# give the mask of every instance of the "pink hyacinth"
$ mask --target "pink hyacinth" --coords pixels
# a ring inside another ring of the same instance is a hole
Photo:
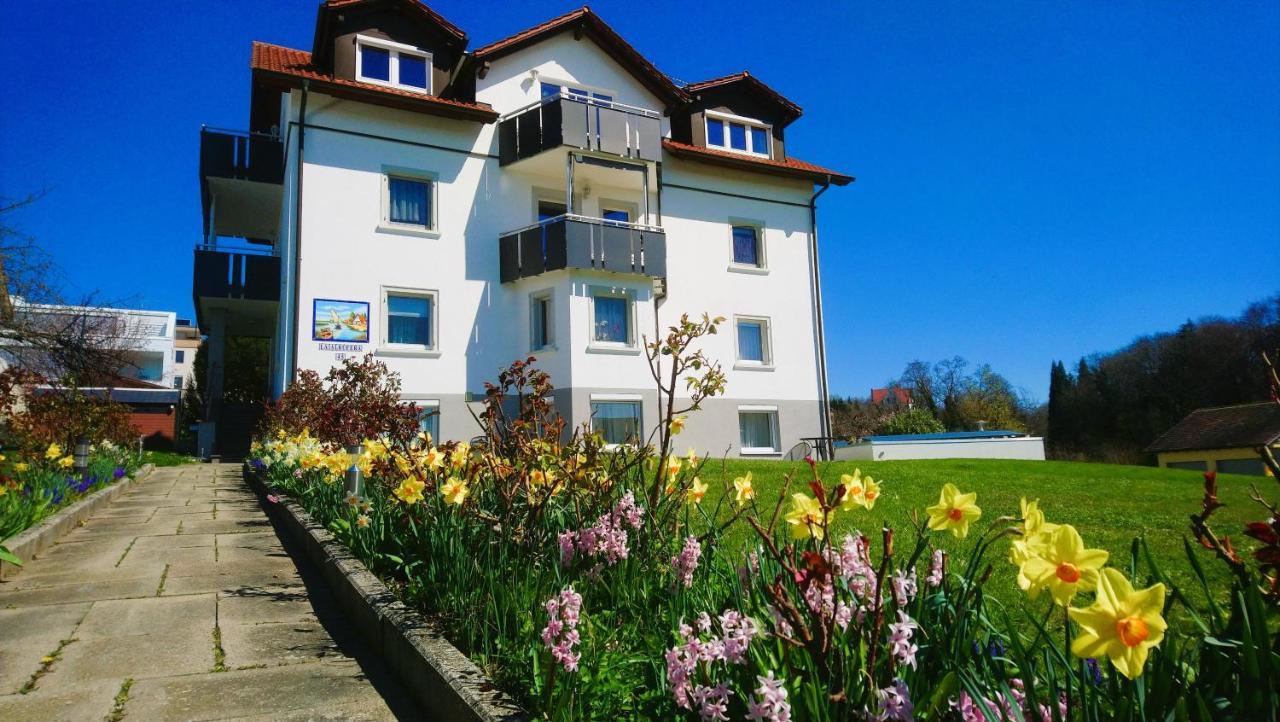
[[[548,616],[548,621],[541,634],[541,638],[546,648],[550,650],[554,661],[559,664],[568,672],[576,672],[581,655],[574,650],[581,640],[577,628],[579,622],[582,599],[580,595],[574,591],[572,586],[568,586],[556,596],[549,599],[543,604]]]
[[[931,588],[936,588],[942,584],[944,576],[945,554],[941,549],[936,549],[933,554],[929,573],[926,579],[927,585]]]
[[[901,570],[895,572],[891,582],[895,603],[900,607],[905,607],[909,602],[913,600],[917,592],[917,584],[915,570],[911,569],[908,573]]]
[[[628,492],[612,509],[604,514],[591,526],[578,531],[565,531],[558,536],[562,566],[569,566],[578,552],[585,557],[602,559],[605,564],[611,566],[629,557],[629,541],[627,527],[638,530],[642,522],[643,507],[636,504],[633,492]]]
[[[691,535],[686,538],[684,546],[680,553],[671,559],[671,563],[679,581],[685,588],[690,588],[693,583],[693,575],[697,568],[701,554],[701,548],[696,537]]]
[[[716,665],[746,665],[749,644],[758,632],[755,620],[735,610],[726,610],[716,619],[705,613],[699,615],[693,627],[681,621],[679,628],[680,643],[665,652],[666,671],[675,704],[684,709],[697,709],[704,719],[725,720],[729,696],[727,684],[721,683],[711,687],[693,684],[700,664],[709,675]],[[715,628],[717,620],[720,628],[717,636]]]
[[[879,710],[870,717],[879,722],[910,722],[913,716],[914,708],[906,684],[900,679],[895,679],[889,687],[878,690],[877,695],[879,703]]]
[[[891,652],[899,664],[909,666],[914,669],[916,665],[916,654],[919,648],[911,642],[914,630],[918,629],[918,625],[907,615],[899,609],[898,613],[898,621],[889,625],[890,639],[889,638]]]
[[[774,678],[774,673],[771,669],[766,676],[758,676],[759,687],[754,690],[754,698],[748,702],[748,717],[755,722],[790,722],[791,709],[787,699],[787,692],[782,680]]]

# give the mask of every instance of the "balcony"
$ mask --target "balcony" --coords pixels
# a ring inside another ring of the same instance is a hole
[[[562,146],[643,161],[659,161],[661,157],[661,131],[660,116],[656,111],[610,102],[562,94],[545,98],[500,120],[498,129],[500,165],[505,166]]]
[[[611,221],[566,214],[500,236],[500,276],[503,283],[562,269],[581,269],[659,277],[666,276],[666,244],[664,231],[659,227]]]
[[[270,336],[274,331],[280,291],[281,259],[269,250],[250,247],[230,248],[223,246],[197,245],[194,255],[193,294],[200,328],[211,327],[210,314],[222,313],[229,335]]]
[[[230,236],[245,238],[257,242],[271,242],[276,239],[279,224],[284,174],[284,146],[278,136],[207,128],[201,129],[200,162],[200,176],[205,237]]]

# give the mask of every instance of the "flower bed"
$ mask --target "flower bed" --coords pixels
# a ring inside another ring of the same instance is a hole
[[[57,443],[50,444],[39,453],[25,453],[11,450],[0,453],[0,541],[11,538],[77,500],[133,473],[140,466],[137,457],[109,441],[91,445],[86,469],[83,474],[74,474],[74,459]],[[10,563],[22,563],[0,547],[0,558]]]
[[[677,718],[777,720],[914,719],[1272,719],[1277,705],[1276,593],[1266,545],[1249,565],[1207,523],[1217,502],[1211,476],[1193,535],[1232,569],[1232,589],[1175,589],[1136,539],[1130,559],[1110,559],[1053,516],[1053,504],[1025,500],[1019,509],[983,510],[974,491],[940,483],[938,503],[914,513],[908,529],[832,535],[831,520],[865,513],[880,501],[881,482],[855,474],[823,480],[815,464],[802,465],[778,499],[758,499],[750,477],[713,479],[705,459],[670,452],[685,415],[724,387],[719,368],[690,349],[717,321],[683,322],[647,348],[658,377],[672,380],[659,394],[665,417],[643,445],[606,450],[600,438],[583,430],[568,433],[551,411],[549,380],[525,361],[514,365],[488,390],[484,444],[436,444],[404,422],[396,380],[374,361],[351,362],[325,380],[308,378],[267,417],[272,427],[254,446],[253,463],[271,484],[293,497],[407,601],[435,618],[455,643],[529,710],[556,719]],[[1016,564],[1025,603],[1003,608],[984,593],[994,565]],[[728,525],[748,525],[757,540],[746,552],[720,542]],[[1280,525],[1275,516],[1248,531],[1263,543]],[[353,466],[365,480],[360,494],[348,493],[343,478]],[[703,508],[711,483],[725,489],[716,503],[731,509]],[[950,556],[937,545],[938,534],[962,540]],[[1187,561],[1202,581],[1200,551],[1188,545]]]

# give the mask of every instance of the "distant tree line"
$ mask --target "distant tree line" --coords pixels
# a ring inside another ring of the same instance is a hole
[[[1280,294],[1251,305],[1237,318],[1210,317],[1184,323],[1177,331],[1144,336],[1118,351],[1082,358],[1071,372],[1061,360],[1052,364],[1048,408],[1047,450],[1053,458],[1082,459],[1123,463],[1141,463],[1148,460],[1142,449],[1196,408],[1262,401],[1270,396],[1262,353],[1280,348]]]
[[[1046,422],[1045,406],[1029,398],[989,365],[982,364],[972,368],[964,358],[958,356],[935,363],[918,360],[908,363],[900,377],[889,382],[889,386],[906,389],[910,395],[910,404],[902,405],[894,394],[889,394],[883,403],[874,403],[869,399],[833,398],[831,402],[834,434],[843,437],[859,437],[874,434],[896,434],[987,429],[1005,429],[1043,435]]]

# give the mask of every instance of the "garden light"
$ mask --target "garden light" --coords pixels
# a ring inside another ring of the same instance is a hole
[[[81,435],[76,439],[73,452],[73,469],[77,475],[83,475],[87,470],[90,451],[90,439],[86,436]]]
[[[359,499],[362,495],[362,475],[358,464],[362,448],[359,444],[346,447],[346,451],[352,464],[347,468],[345,478],[345,488],[347,496],[354,496]]]

